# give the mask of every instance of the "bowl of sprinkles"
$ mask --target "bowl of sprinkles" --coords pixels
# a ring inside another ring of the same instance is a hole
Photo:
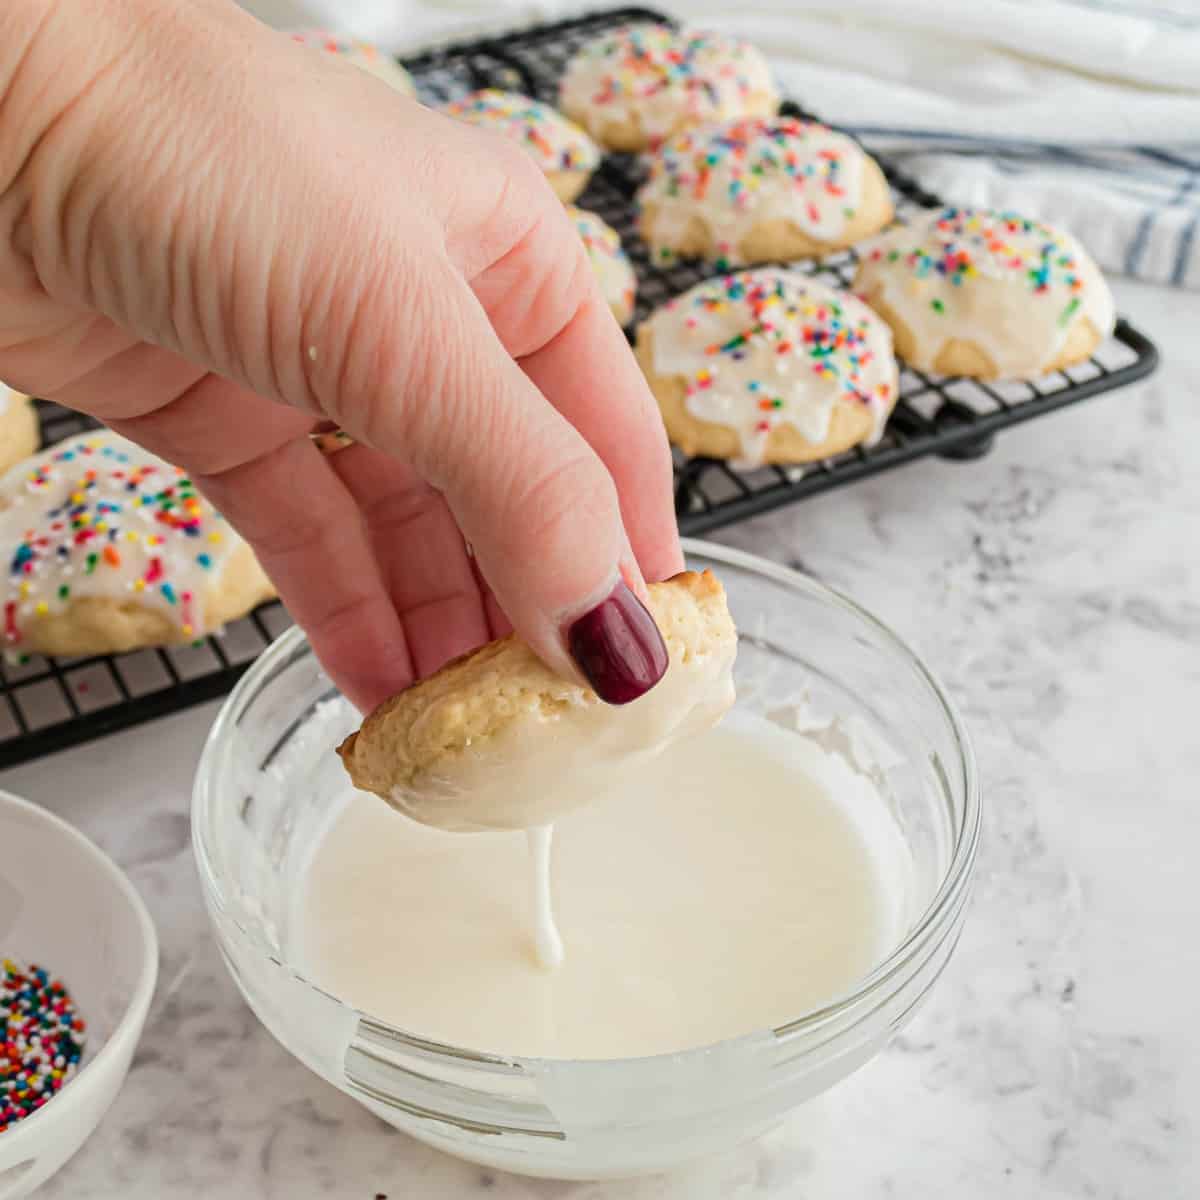
[[[157,971],[157,939],[148,912],[132,884],[114,863],[77,830],[47,810],[0,791],[0,972],[0,1200],[14,1200],[29,1194],[56,1173],[94,1130],[123,1085],[152,1000]]]

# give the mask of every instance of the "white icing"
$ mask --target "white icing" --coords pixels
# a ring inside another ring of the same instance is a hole
[[[482,128],[491,129],[519,145],[533,158],[544,172],[592,171],[599,162],[600,154],[594,142],[581,128],[549,106],[521,94],[493,89],[483,89],[445,106],[444,111],[454,118]]]
[[[974,210],[945,209],[928,213],[881,235],[864,248],[855,289],[886,304],[913,336],[912,365],[931,371],[949,340],[973,342],[988,355],[1000,376],[1021,378],[1040,375],[1057,359],[1072,329],[1081,321],[1089,321],[1102,339],[1110,334],[1116,321],[1112,295],[1096,264],[1072,235],[1011,214]]]
[[[8,411],[13,402],[17,399],[20,394],[3,383],[0,383],[0,417],[3,417]]]
[[[743,261],[739,243],[760,223],[784,219],[815,240],[833,243],[840,238],[862,201],[864,153],[851,139],[816,123],[784,117],[741,120],[681,133],[669,139],[650,160],[649,176],[637,199],[643,211],[642,233],[657,253],[677,249],[692,219],[699,218],[710,230],[718,258],[731,265]]]
[[[519,833],[452,834],[416,825],[365,795],[352,796],[313,857],[297,901],[298,951],[314,982],[350,1005],[417,1035],[491,1053],[595,1059],[667,1053],[761,1031],[801,1017],[851,988],[901,941],[912,917],[913,863],[903,835],[879,789],[841,756],[752,714],[734,712],[720,726],[620,774],[620,788],[603,802],[584,806],[564,817],[555,829],[555,903],[567,954],[555,971],[542,968],[531,951],[526,839]]]
[[[778,268],[763,268],[706,280],[666,305],[651,317],[655,374],[686,379],[686,409],[698,419],[729,427],[738,434],[743,461],[760,465],[772,430],[785,423],[815,445],[826,439],[837,403],[862,404],[873,417],[869,442],[877,441],[895,399],[898,382],[890,331],[885,323],[858,299],[796,272]]]
[[[563,964],[564,946],[554,918],[550,878],[553,826],[547,825],[527,829],[532,881],[532,898],[534,918],[534,943],[538,961],[545,969],[552,970]]]
[[[584,243],[592,269],[598,281],[602,295],[609,306],[626,321],[632,313],[636,290],[636,276],[631,263],[621,246],[619,235],[597,215],[573,206],[568,206],[568,213]]]
[[[184,637],[205,634],[206,597],[242,540],[194,490],[183,472],[112,432],[102,431],[70,438],[12,468],[0,481],[0,545],[7,556],[4,587],[6,645],[19,650],[23,631],[43,614],[60,612],[80,596],[134,599],[140,604],[166,612]]]
[[[767,60],[752,46],[717,34],[698,31],[677,33],[664,26],[647,24],[620,28],[585,45],[569,63],[559,88],[562,107],[583,119],[592,131],[599,134],[606,125],[621,124],[636,116],[647,136],[659,139],[680,127],[682,118],[687,124],[704,124],[745,114],[748,103],[776,95]]]

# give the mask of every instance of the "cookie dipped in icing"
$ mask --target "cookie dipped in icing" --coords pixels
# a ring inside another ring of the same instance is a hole
[[[451,117],[497,133],[520,146],[530,155],[544,173],[556,193],[564,202],[572,200],[582,191],[599,162],[601,153],[585,131],[551,107],[522,94],[489,88],[480,90],[444,106],[443,111]]]
[[[790,117],[744,119],[682,132],[667,140],[650,159],[648,179],[638,195],[641,234],[659,261],[670,263],[676,256],[706,258],[724,266],[812,257],[842,249],[880,230],[892,219],[893,211],[887,182],[877,164],[853,140],[818,123]]]
[[[898,370],[887,325],[856,297],[786,268],[759,268],[706,280],[656,311],[638,328],[636,354],[659,404],[670,439],[687,454],[737,460],[749,467],[769,463],[800,463],[826,458],[852,446],[877,441],[898,395]]]
[[[745,42],[704,31],[679,32],[658,24],[633,24],[603,34],[581,48],[568,64],[560,85],[560,107],[610,150],[641,151],[680,130],[736,118],[774,115],[780,102],[767,61],[757,49]]]
[[[854,288],[891,324],[899,357],[919,369],[988,379],[1009,378],[1028,379],[1087,359],[1115,327],[1113,297],[1096,264],[1072,235],[1010,212],[948,208],[922,215],[881,235],[864,252]]]
[[[4,645],[11,652],[74,656],[120,652],[142,647],[189,642],[218,629],[275,593],[248,546],[197,492],[185,473],[110,431],[99,431],[70,438],[19,464],[0,479],[0,537],[7,560],[4,593]]]
[[[632,319],[636,294],[637,280],[632,264],[622,247],[619,235],[599,215],[568,205],[568,214],[583,242],[591,266],[603,296],[618,322],[623,327]]]
[[[353,38],[347,35],[319,29],[303,29],[290,32],[293,40],[307,47],[334,54],[375,76],[398,92],[411,97],[417,94],[411,77],[397,62],[373,45]]]

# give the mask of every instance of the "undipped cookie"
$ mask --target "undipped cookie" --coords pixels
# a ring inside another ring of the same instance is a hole
[[[40,432],[36,411],[32,400],[23,394],[0,383],[0,475],[36,451],[40,442]]]

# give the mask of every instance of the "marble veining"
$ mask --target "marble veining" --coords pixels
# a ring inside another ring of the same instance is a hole
[[[289,1058],[242,1005],[209,934],[186,838],[190,778],[213,706],[0,775],[0,783],[73,819],[127,867],[155,914],[163,946],[159,991],[126,1088],[94,1137],[42,1194],[49,1200],[201,1200],[214,1194],[248,1200],[451,1200],[787,1200],[904,1198],[1182,1200],[1200,1195],[1200,1040],[1194,1003],[1200,984],[1200,896],[1193,859],[1200,848],[1200,734],[1200,351],[1196,297],[1116,282],[1120,306],[1161,339],[1167,363],[1153,381],[1004,435],[990,457],[972,465],[926,462],[724,532],[719,539],[803,568],[875,609],[928,657],[963,708],[979,757],[988,813],[973,909],[956,956],[921,1014],[879,1059],[761,1142],[679,1174],[624,1184],[571,1184],[513,1178],[456,1162],[397,1133]]]

